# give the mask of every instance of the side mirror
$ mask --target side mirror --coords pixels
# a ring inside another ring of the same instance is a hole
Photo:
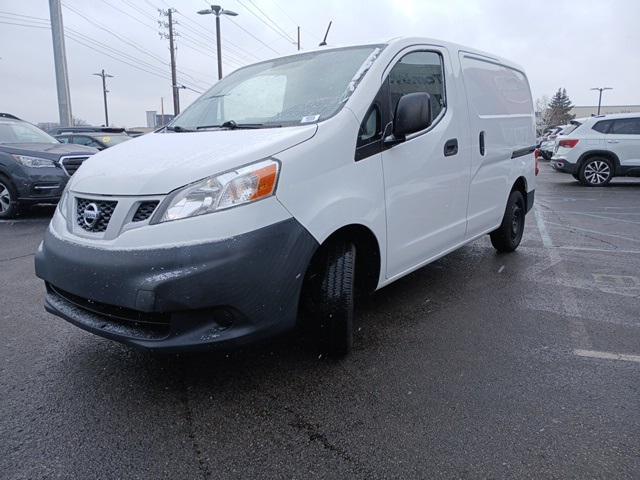
[[[399,100],[395,112],[393,130],[393,134],[396,139],[404,139],[406,135],[426,129],[431,125],[433,120],[432,115],[432,96],[425,92],[417,92],[403,95]]]

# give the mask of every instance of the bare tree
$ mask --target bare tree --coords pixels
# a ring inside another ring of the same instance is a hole
[[[549,103],[549,96],[544,95],[536,99],[535,104],[535,108],[536,128],[538,135],[542,134],[542,133],[547,127],[551,126],[549,122],[550,118]]]

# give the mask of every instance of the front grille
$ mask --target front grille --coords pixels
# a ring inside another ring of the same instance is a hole
[[[78,169],[82,164],[89,157],[85,156],[83,157],[61,157],[61,163],[62,167],[68,176],[72,176]]]
[[[143,221],[149,218],[153,213],[159,202],[157,201],[147,201],[140,203],[132,219],[133,222],[138,222]]]
[[[77,224],[86,231],[93,232],[104,232],[107,228],[109,222],[117,204],[117,201],[100,201],[81,198],[77,198],[76,217]],[[97,212],[95,220],[86,214],[85,212],[90,205],[94,205],[95,206],[88,210]]]

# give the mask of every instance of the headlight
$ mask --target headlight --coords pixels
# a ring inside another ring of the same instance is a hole
[[[201,215],[260,200],[270,196],[275,192],[279,173],[279,161],[268,159],[231,171],[203,179],[173,192],[162,204],[152,223],[158,223]]]
[[[29,167],[35,168],[46,167],[56,167],[56,162],[52,160],[38,157],[27,156],[21,155],[12,155],[15,160],[24,166]]]
[[[63,192],[57,206],[58,210],[62,216],[62,217],[66,219],[67,217],[67,203],[69,196],[68,192],[69,186],[68,188],[69,183],[67,183],[67,185],[63,191]]]

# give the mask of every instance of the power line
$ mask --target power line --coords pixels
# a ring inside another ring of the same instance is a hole
[[[255,17],[261,22],[281,37],[285,39],[289,43],[294,43],[296,42],[285,33],[279,30],[275,27],[265,20],[251,9],[246,6],[241,0],[236,0],[241,6]]]
[[[182,27],[197,35],[201,36],[213,43],[215,40],[211,32],[209,32],[206,28],[201,26],[196,22],[191,19],[179,11],[176,13],[180,14],[183,19],[196,26],[201,30],[197,30],[190,26],[183,23]],[[260,60],[257,56],[240,46],[228,39],[225,39],[225,45],[230,45],[235,48],[238,52],[243,54],[247,57],[257,61]]]
[[[281,53],[260,39],[254,35],[254,34],[247,30],[230,17],[228,20],[237,27],[253,38],[264,46],[278,55],[281,55]]]
[[[290,37],[286,31],[265,12],[252,0],[248,0],[250,4],[258,10],[267,20],[273,24],[275,28],[281,32],[287,38],[293,43],[295,43],[295,40],[291,37]],[[236,1],[240,2],[240,0]]]
[[[124,43],[149,56],[166,67],[168,64],[162,58],[137,44],[117,34],[105,25],[98,22],[69,5],[62,4],[68,9],[90,23],[102,30],[118,39]],[[178,70],[181,74],[191,78],[193,82],[198,83],[200,82],[200,80],[185,72]],[[125,54],[135,61],[141,61],[135,57]],[[152,65],[147,63],[148,66],[154,68],[159,68]]]
[[[72,12],[86,20],[88,22],[92,24],[130,46],[131,46],[160,62],[164,64],[164,60],[157,55],[143,48],[131,41],[121,36],[113,31],[108,27],[90,18],[90,17],[74,8],[64,3],[63,2],[63,6]]]
[[[291,17],[291,16],[287,11],[287,10],[280,5],[276,0],[271,0],[271,3],[287,17],[291,22],[294,26],[298,26],[298,28],[301,24]],[[311,36],[319,42],[321,41],[321,38],[315,34],[317,33],[312,31],[306,30]]]
[[[106,0],[102,0],[103,4],[104,3],[108,6],[118,11],[128,17],[144,26],[153,30],[153,31],[157,31],[155,26],[151,26],[148,24],[142,21],[138,18],[132,15],[118,7],[112,4],[107,2]]]
[[[151,69],[158,68],[130,55],[107,46],[67,27],[65,33],[65,37],[91,50],[106,56],[131,67],[149,74],[165,79],[170,79],[167,75]],[[0,20],[0,24],[3,24],[50,30],[50,25],[38,24],[32,24],[11,22]],[[198,93],[202,93],[202,91],[189,87],[188,88]],[[137,63],[131,63],[128,60],[133,61]]]
[[[238,23],[230,17],[226,20],[228,20],[238,28],[257,41],[265,47],[272,51],[278,55],[282,55],[278,51],[266,43],[249,31],[243,27]],[[210,8],[210,4],[207,0],[203,0],[204,4]]]

